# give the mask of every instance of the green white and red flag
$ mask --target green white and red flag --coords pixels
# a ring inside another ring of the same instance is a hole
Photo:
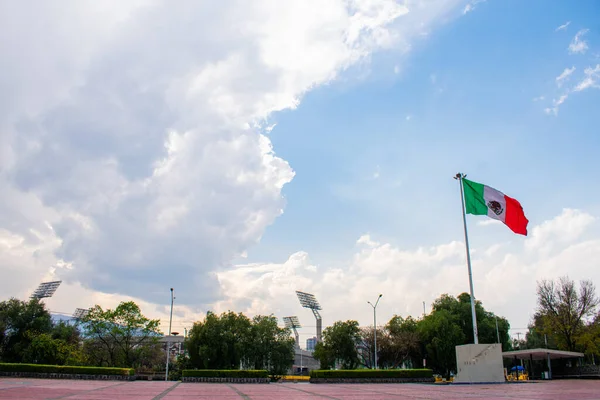
[[[529,221],[525,216],[523,209],[520,203],[516,200],[491,187],[475,182],[463,178],[463,188],[464,192],[466,213],[476,215],[486,215],[491,218],[499,220],[508,226],[514,232],[518,234],[527,235],[527,226]]]

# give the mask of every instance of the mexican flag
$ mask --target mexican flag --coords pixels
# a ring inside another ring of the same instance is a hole
[[[462,178],[463,184],[465,201],[466,213],[476,215],[486,215],[491,218],[499,220],[508,226],[514,232],[518,234],[527,235],[527,225],[529,221],[526,218],[521,204],[516,200],[491,187]]]

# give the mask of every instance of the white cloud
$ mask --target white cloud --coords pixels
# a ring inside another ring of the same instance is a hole
[[[336,266],[309,268],[312,264],[305,253],[298,253],[282,264],[257,264],[221,273],[219,279],[228,282],[231,298],[222,308],[245,305],[244,311],[250,313],[267,310],[277,310],[276,315],[298,315],[305,326],[301,333],[307,337],[313,334],[314,326],[310,311],[301,309],[293,290],[303,290],[314,293],[323,307],[322,313],[325,326],[337,320],[356,319],[366,325],[371,321],[372,313],[365,303],[379,293],[384,293],[377,318],[384,323],[394,314],[421,316],[423,300],[429,304],[442,293],[457,294],[469,291],[463,242],[452,242],[428,248],[404,250],[389,243],[380,243],[367,234],[360,237],[354,254],[349,261],[339,262],[343,267]],[[568,274],[573,280],[590,279],[600,282],[600,273],[595,263],[600,255],[600,237],[586,238],[585,234],[597,222],[594,217],[580,210],[565,209],[554,218],[531,227],[528,238],[517,236],[510,242],[495,243],[485,248],[473,248],[472,257],[475,296],[484,303],[486,308],[509,318],[513,327],[525,327],[536,307],[535,290],[536,279],[551,279]]]
[[[541,101],[545,99],[545,96],[541,95],[543,96],[539,96],[534,98],[533,99],[534,102]]]
[[[595,218],[591,215],[575,209],[571,209],[565,208],[560,215],[551,220],[546,221],[532,228],[531,233],[526,242],[526,247],[538,251],[542,250],[547,251],[551,249],[558,243],[571,243],[579,238],[582,234],[591,224],[595,222]]]
[[[157,302],[149,302],[139,297],[135,297],[124,294],[113,294],[103,293],[85,288],[79,284],[67,283],[63,282],[52,298],[44,300],[49,310],[60,315],[71,316],[75,308],[87,308],[99,303],[104,308],[114,308],[122,301],[133,301],[137,303],[145,315],[155,319],[159,319],[162,332],[168,332],[169,323],[170,301],[169,285],[165,285],[153,295],[161,299],[163,303]],[[173,310],[172,331],[177,332],[183,335],[185,328],[190,329],[194,322],[204,317],[206,310],[200,311],[188,306],[179,303],[181,294],[175,289],[175,298]]]
[[[488,0],[471,0],[468,4],[467,3],[463,9],[462,14],[464,15],[470,12],[475,10],[477,4],[484,2]]]
[[[226,283],[220,284],[219,274],[228,269],[233,260],[259,241],[266,228],[284,211],[282,187],[293,179],[294,170],[273,151],[269,138],[260,132],[269,131],[268,118],[273,112],[297,107],[306,92],[333,79],[352,66],[365,61],[373,52],[394,46],[407,50],[413,37],[430,28],[458,5],[457,1],[411,3],[411,9],[392,0],[363,1],[289,1],[178,2],[178,8],[166,1],[143,0],[128,2],[71,1],[60,8],[32,2],[0,3],[0,34],[12,40],[0,42],[0,87],[0,223],[1,274],[12,278],[0,280],[0,292],[25,297],[41,279],[62,278],[70,291],[79,286],[93,299],[101,292],[114,299],[125,294],[148,304],[162,302],[169,287],[176,287],[179,303],[201,308],[225,297]]]
[[[600,64],[597,64],[594,68],[590,67],[586,68],[584,71],[585,78],[572,90],[577,91],[582,91],[589,88],[600,88]]]
[[[546,114],[553,115],[557,116],[560,105],[564,103],[568,97],[568,94],[562,94],[558,99],[554,99],[553,102],[553,107],[549,108],[545,108],[545,110]]]
[[[571,21],[567,21],[567,22],[563,24],[558,27],[557,27],[555,31],[567,30],[565,29],[570,25]]]
[[[365,245],[369,247],[376,247],[380,245],[380,243],[372,240],[369,234],[363,234],[356,242],[356,244],[361,245]]]
[[[555,79],[558,87],[561,87],[562,85],[576,69],[574,65],[573,67],[569,68],[565,68],[563,72]]]
[[[578,31],[568,47],[569,52],[572,54],[583,54],[588,50],[588,45],[586,41],[581,39],[589,30],[587,29],[583,29]]]
[[[395,67],[394,65],[394,74],[399,74],[401,70],[400,66],[396,65]]]
[[[269,314],[273,313],[280,316],[286,312],[284,308],[264,299],[272,300],[286,297],[298,290],[309,291],[313,281],[319,279],[318,269],[311,263],[307,253],[303,252],[298,252],[291,255],[287,261],[282,264],[254,264],[240,265],[230,271],[218,273],[218,282],[228,295],[225,300],[218,302],[214,305],[214,311],[219,312],[234,310],[251,314]]]
[[[584,70],[584,78],[576,85],[558,98],[553,100],[553,105],[544,109],[545,113],[549,115],[557,115],[560,106],[567,100],[569,93],[578,92],[591,88],[600,88],[600,63],[594,67],[589,67]],[[556,78],[557,85],[560,87],[571,75],[575,71],[575,67],[567,68]],[[539,98],[534,99],[536,102]]]
[[[559,99],[554,102],[555,106],[561,105],[567,99],[568,95],[565,94],[560,96]]]
[[[395,245],[374,240],[371,235],[365,234],[356,241],[356,248],[349,258],[330,265],[317,267],[306,252],[298,251],[282,263],[260,263],[244,264],[217,273],[216,280],[228,295],[200,312],[179,302],[180,292],[176,290],[176,296],[173,329],[181,332],[209,310],[219,312],[233,310],[251,314],[298,315],[303,325],[301,332],[303,340],[314,335],[314,322],[312,314],[300,306],[294,292],[300,290],[315,293],[323,308],[324,326],[343,319],[358,319],[364,326],[371,321],[372,313],[365,305],[366,301],[381,292],[384,296],[378,314],[379,321],[385,322],[394,314],[419,316],[422,311],[422,300],[429,304],[442,293],[454,295],[468,291],[468,284],[463,243],[456,241],[426,248],[401,249]],[[586,235],[597,222],[597,218],[580,210],[566,209],[555,217],[531,227],[529,237],[516,236],[509,242],[492,243],[489,247],[475,247],[471,242],[475,296],[490,310],[507,317],[513,327],[525,327],[535,308],[535,281],[542,279],[551,279],[568,274],[574,280],[589,279],[600,282],[600,273],[594,264],[600,255],[600,237]],[[74,298],[79,308],[101,303],[104,307],[114,307],[119,301],[131,299],[139,303],[146,315],[161,319],[163,329],[167,328],[169,299],[168,286],[158,288],[157,294],[164,300],[160,306],[136,297],[94,292],[77,284],[63,284],[54,297],[45,301],[53,311],[72,312]]]
[[[375,169],[375,171],[372,176],[373,179],[378,179],[380,176],[380,167],[378,164]]]

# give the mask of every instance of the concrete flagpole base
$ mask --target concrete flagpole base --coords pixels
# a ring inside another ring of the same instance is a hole
[[[454,380],[454,383],[501,383],[505,382],[501,344],[496,343],[492,344],[472,344],[456,346],[457,371],[457,375]]]

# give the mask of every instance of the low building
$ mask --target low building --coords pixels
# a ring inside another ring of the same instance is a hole
[[[294,362],[291,373],[293,375],[308,375],[311,370],[320,368],[320,362],[314,359],[312,351],[305,350],[301,349],[295,349],[295,357]]]
[[[185,350],[184,345],[185,336],[174,335],[170,336],[164,336],[159,339],[159,344],[160,342],[165,350],[167,342],[169,343],[170,353],[173,358],[184,353]]]

